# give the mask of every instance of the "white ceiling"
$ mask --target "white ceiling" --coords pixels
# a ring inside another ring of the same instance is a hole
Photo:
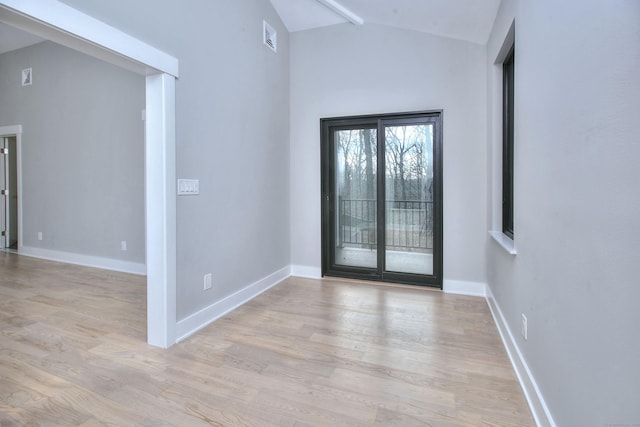
[[[419,31],[481,44],[486,43],[501,0],[340,0],[336,2],[364,20],[364,25],[372,23]],[[329,9],[317,0],[270,0],[290,32],[298,31],[348,22],[345,18]],[[0,54],[26,47],[43,41],[43,39],[0,22]]]
[[[20,30],[0,22],[0,54],[23,48],[43,41],[43,39],[34,35]]]
[[[338,3],[364,20],[364,26],[368,23],[379,24],[418,31],[483,44],[487,42],[501,0],[337,0]],[[289,31],[292,32],[347,22],[343,17],[332,11],[317,0],[270,0]]]

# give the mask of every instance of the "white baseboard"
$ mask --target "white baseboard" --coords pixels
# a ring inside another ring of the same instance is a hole
[[[521,386],[532,413],[535,421],[538,427],[556,427],[555,423],[533,376],[523,356],[493,295],[489,286],[487,286],[487,294],[486,299],[506,350]]]
[[[443,291],[446,293],[486,297],[486,284],[479,282],[462,281],[445,279],[443,283]],[[300,265],[291,265],[291,276],[315,279],[322,279],[321,269],[320,267],[316,267]]]
[[[485,283],[479,282],[461,281],[444,279],[443,286],[443,291],[446,293],[485,297],[487,285]]]
[[[291,275],[298,277],[314,279],[321,279],[322,275],[321,269],[320,267],[316,267],[300,265],[291,265]]]
[[[177,322],[176,329],[177,342],[179,342],[228,313],[261,294],[290,276],[290,267],[287,266],[221,300],[195,313],[184,319]]]
[[[138,263],[127,261],[66,252],[26,246],[20,246],[17,254],[37,258],[66,263],[116,271],[140,275],[146,275],[146,265],[142,263]]]

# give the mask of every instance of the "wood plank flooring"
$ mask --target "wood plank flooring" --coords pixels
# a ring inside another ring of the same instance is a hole
[[[0,426],[243,426],[535,426],[484,299],[419,289],[365,284],[353,282],[291,278],[166,351],[145,344],[145,278],[0,253]]]

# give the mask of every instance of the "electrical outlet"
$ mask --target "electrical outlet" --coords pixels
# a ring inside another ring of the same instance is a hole
[[[121,251],[127,251],[127,242],[125,241],[121,241]]]
[[[212,285],[212,273],[209,273],[204,275],[204,290],[208,290],[211,289]]]
[[[37,239],[40,241],[44,240],[43,239],[43,234],[42,232],[38,232],[37,235]]]
[[[521,331],[521,333],[525,340],[527,340],[528,332],[528,322],[527,318],[523,312],[522,316]]]

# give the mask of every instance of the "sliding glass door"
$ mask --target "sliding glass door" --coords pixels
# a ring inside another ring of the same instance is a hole
[[[441,112],[436,112],[417,113],[326,119],[322,119],[323,263],[323,275],[330,275],[442,287],[441,171],[440,164],[441,142]]]

